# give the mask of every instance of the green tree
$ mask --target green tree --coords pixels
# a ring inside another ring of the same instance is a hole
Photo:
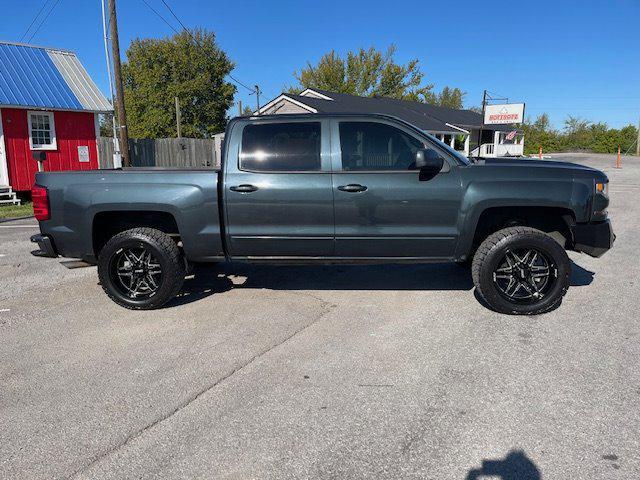
[[[558,132],[551,128],[549,118],[547,114],[543,112],[533,123],[528,117],[521,127],[524,132],[525,144],[524,154],[529,154],[538,153],[540,147],[542,147],[544,152],[557,151],[559,147],[558,136]]]
[[[308,62],[307,66],[293,75],[299,84],[288,89],[292,93],[299,93],[306,88],[313,88],[366,97],[384,97],[450,106],[454,108],[461,108],[464,94],[461,90],[446,87],[440,95],[432,92],[433,84],[423,84],[424,74],[419,70],[418,60],[414,59],[405,64],[396,63],[394,59],[396,47],[392,45],[384,52],[373,47],[355,52],[347,52],[345,59],[333,50],[322,56],[315,66]]]
[[[537,117],[533,125],[536,130],[541,131],[546,131],[550,129],[550,123],[548,115],[549,114],[543,113],[541,115]]]
[[[533,122],[528,118],[522,126],[525,136],[525,154],[537,153],[540,146],[544,152],[583,151],[602,153],[616,153],[619,145],[624,154],[633,144],[637,135],[637,130],[635,126],[629,125],[619,130],[610,128],[603,122],[594,123],[586,119],[569,115],[565,121],[563,131],[558,131],[550,127],[548,115],[544,113]]]
[[[463,107],[465,92],[464,92],[458,88],[452,88],[445,86],[439,94],[431,94],[433,98],[427,98],[426,102],[432,104],[455,109],[462,109]]]
[[[207,137],[224,130],[227,120],[226,112],[232,104],[236,88],[225,80],[225,76],[233,70],[234,64],[216,43],[214,33],[199,29],[189,32],[184,31],[164,39],[134,39],[127,51],[127,61],[123,65],[123,79],[125,90],[125,105],[130,137],[153,138],[176,136],[175,97],[180,101],[182,135],[186,137]]]
[[[113,137],[113,114],[102,114],[99,116],[99,120],[100,136],[103,137]]]
[[[565,150],[575,150],[573,151],[591,150],[595,131],[590,121],[586,119],[569,115],[565,121],[564,132],[561,139],[562,141],[562,149]],[[606,125],[602,124],[599,130],[606,129]]]
[[[634,152],[636,148],[632,148],[637,140],[638,130],[634,125],[627,125],[618,131],[618,142],[620,145],[623,153],[629,151]]]
[[[583,131],[587,129],[591,123],[590,121],[580,117],[576,117],[569,115],[565,121],[565,125],[564,130],[569,134],[575,133]]]

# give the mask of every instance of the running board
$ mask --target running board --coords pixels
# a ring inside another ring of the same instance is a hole
[[[94,266],[95,265],[81,260],[69,260],[67,261],[61,261],[60,263],[67,268],[70,269],[82,268]]]

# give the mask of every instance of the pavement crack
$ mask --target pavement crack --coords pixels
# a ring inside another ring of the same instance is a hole
[[[309,296],[320,301],[320,312],[314,316],[312,320],[290,334],[276,343],[270,345],[250,358],[244,363],[238,366],[225,375],[214,382],[205,386],[182,402],[169,412],[163,415],[151,423],[127,436],[123,441],[109,449],[97,455],[87,464],[81,467],[69,475],[67,478],[72,479],[78,478],[85,472],[106,458],[112,455],[158,425],[174,416],[207,393],[259,359],[273,350],[283,345],[322,319],[331,309],[332,305],[324,300],[309,294]]]

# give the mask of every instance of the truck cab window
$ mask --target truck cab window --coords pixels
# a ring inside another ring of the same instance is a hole
[[[339,127],[342,156],[342,167],[344,171],[381,170],[410,170],[415,169],[415,155],[417,150],[423,147],[422,142],[417,139],[394,127],[386,124],[373,122],[341,122]]]
[[[290,123],[272,123],[248,125],[243,130],[240,160],[240,169],[245,170],[265,172],[286,171],[319,171],[321,167],[320,147],[321,143],[321,122],[292,122]]]

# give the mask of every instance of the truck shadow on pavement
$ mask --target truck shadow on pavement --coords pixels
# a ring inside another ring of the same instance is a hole
[[[469,470],[465,480],[480,480],[490,478],[504,480],[539,480],[542,478],[539,470],[533,461],[527,457],[523,451],[519,450],[513,450],[507,454],[506,458],[499,460],[482,460],[482,468]]]
[[[474,288],[470,270],[453,264],[388,265],[337,265],[283,266],[234,263],[223,263],[211,266],[203,265],[196,266],[193,278],[186,281],[181,293],[166,306],[170,307],[190,303],[209,296],[234,289],[311,290],[363,290],[428,291],[437,290],[468,291]],[[592,282],[594,274],[574,263],[572,267],[571,287],[588,285]]]

